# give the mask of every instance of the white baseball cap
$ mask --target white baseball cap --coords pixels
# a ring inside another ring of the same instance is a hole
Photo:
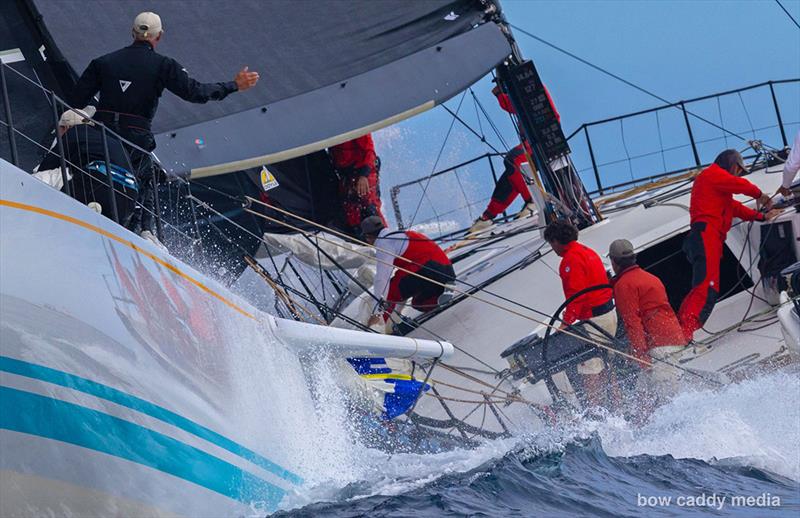
[[[157,37],[163,30],[160,16],[152,12],[142,12],[135,17],[133,24],[133,32],[146,38]]]

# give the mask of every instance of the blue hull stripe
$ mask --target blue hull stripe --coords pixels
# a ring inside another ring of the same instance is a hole
[[[246,504],[253,502],[263,502],[274,510],[286,492],[281,489],[233,465],[196,448],[131,422],[91,409],[59,400],[7,387],[0,387],[0,400],[5,408],[0,413],[0,428],[38,436],[79,446],[114,456],[170,474]]]
[[[302,484],[304,479],[253,451],[216,432],[162,407],[116,389],[72,374],[4,356],[0,356],[0,370],[14,374],[43,381],[76,390],[117,404],[145,414],[188,432],[257,465],[275,475],[297,485]]]

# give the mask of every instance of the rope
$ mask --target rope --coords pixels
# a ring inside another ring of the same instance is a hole
[[[281,208],[266,203],[260,200],[247,196],[247,200],[266,207],[299,220],[305,223],[359,245],[381,251],[390,256],[397,258],[398,256],[386,250],[376,247],[337,230],[315,222]],[[550,318],[551,315],[508,298],[480,287],[471,284],[463,280],[455,279],[455,280],[471,289],[481,291],[487,294],[514,305],[545,317]],[[293,229],[297,228],[279,220],[278,223]],[[260,217],[265,217],[257,212],[250,211]],[[418,266],[425,266],[419,263],[408,261]],[[331,243],[336,246],[343,247],[338,243]],[[445,286],[444,284],[434,282],[434,284]],[[417,275],[419,277],[428,280],[427,278]],[[302,230],[295,230],[299,232],[306,232]],[[540,227],[536,227],[530,230],[538,229]],[[369,257],[370,261],[375,258]]]
[[[637,363],[648,366],[652,366],[651,362],[636,357],[567,330],[559,328],[521,312],[456,288],[452,286],[452,290],[460,295],[467,297],[546,327],[551,328],[612,353],[629,359]],[[423,280],[446,289],[450,286],[403,267],[397,266],[386,261],[378,261],[377,259],[357,251],[348,249],[353,253],[367,259],[376,261]],[[248,208],[243,209],[262,218],[305,235],[305,231],[293,225],[254,211]],[[325,226],[309,221],[304,218],[294,215],[299,219],[317,226],[335,234],[342,234]],[[345,248],[343,244],[320,237],[320,240],[341,248]],[[275,209],[275,207],[250,197],[246,198]],[[353,239],[357,243],[377,249],[373,245]],[[388,251],[380,250],[388,255],[397,258],[401,257]],[[289,212],[282,209],[278,210],[282,212]],[[518,307],[522,305],[517,303]],[[533,310],[540,313],[538,310]]]

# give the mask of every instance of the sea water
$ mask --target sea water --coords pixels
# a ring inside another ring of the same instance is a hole
[[[530,433],[515,439],[488,441],[478,447],[427,455],[402,454],[392,455],[360,447],[348,435],[347,412],[332,401],[338,396],[332,383],[328,395],[332,399],[320,419],[327,434],[313,445],[318,462],[311,462],[305,487],[284,499],[282,516],[679,516],[697,514],[757,516],[800,516],[800,380],[796,369],[738,383],[718,390],[690,390],[658,409],[647,423],[638,427],[617,416],[580,420],[554,429]]]

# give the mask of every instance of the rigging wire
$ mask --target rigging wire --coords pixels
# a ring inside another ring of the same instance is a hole
[[[717,109],[720,121],[720,124],[724,126],[724,121],[722,113],[721,106],[720,96],[717,96],[716,99]],[[726,150],[729,146],[728,145],[728,138],[727,134],[723,132],[723,136],[725,144],[725,145]]]
[[[490,116],[489,116],[487,111],[474,92],[475,91],[471,91],[472,96],[474,101],[480,109],[492,129],[502,145],[505,149],[507,153],[509,147],[502,135]]]
[[[663,140],[661,127],[659,115],[658,111],[655,111],[656,121],[658,133],[660,148],[660,152],[663,168],[663,172],[666,173],[667,171],[667,165],[666,165]]]
[[[754,140],[757,138],[753,124],[750,116],[743,99],[740,91],[737,94],[744,112],[748,121],[749,126],[751,130]]]
[[[435,172],[444,150],[455,123],[455,118],[451,122],[432,168],[431,172],[423,189],[423,195],[419,201],[409,224],[409,228],[412,226],[421,206],[423,197],[427,195],[427,190],[430,185],[432,177]],[[467,93],[466,89],[460,98],[456,111],[456,116],[460,110]],[[441,105],[447,109],[447,107],[443,104]]]
[[[481,136],[480,135],[481,141],[485,141],[486,139],[484,131],[482,126],[481,119],[475,94],[471,87],[468,89],[473,98],[473,105],[475,109],[477,123],[478,123]]]
[[[587,60],[580,57],[575,54],[515,25],[508,23],[512,28],[559,52],[564,54],[590,67],[627,85],[668,105],[673,105],[674,103],[618,75]],[[743,141],[748,141],[744,137],[686,109],[686,113],[722,131]],[[681,110],[681,107],[676,105],[674,108]]]
[[[517,310],[453,287],[410,270],[385,261],[380,261],[376,261],[438,286],[451,289],[460,295],[474,299],[485,304],[549,328],[554,328],[563,334],[576,338],[606,351],[626,358],[634,362],[652,368],[652,363],[616,349],[610,346],[572,332],[566,329],[559,329],[552,325]],[[254,211],[246,207],[245,210],[267,220],[284,226],[297,232],[304,233],[302,229],[290,224]],[[511,302],[517,306],[537,314],[544,314],[543,312],[481,289],[483,291],[497,298]],[[345,247],[340,243],[322,238],[321,240],[338,247]],[[377,248],[347,235],[347,238],[368,247]],[[349,250],[353,253],[372,260],[373,258],[355,250]],[[308,222],[314,225],[323,228],[332,233],[338,232],[313,222]],[[269,207],[275,208],[261,201],[248,197],[251,200]],[[388,251],[381,250],[392,257],[400,257]],[[298,219],[305,220],[299,216],[293,215]],[[283,212],[289,212],[282,209],[278,209]]]
[[[775,1],[794,24],[796,26],[800,29],[800,24],[784,6],[780,1],[781,0],[775,0]]]
[[[629,169],[631,180],[634,180],[634,175],[630,153],[627,144],[625,136],[624,124],[624,120],[620,118],[620,131],[623,148],[625,152]]]

